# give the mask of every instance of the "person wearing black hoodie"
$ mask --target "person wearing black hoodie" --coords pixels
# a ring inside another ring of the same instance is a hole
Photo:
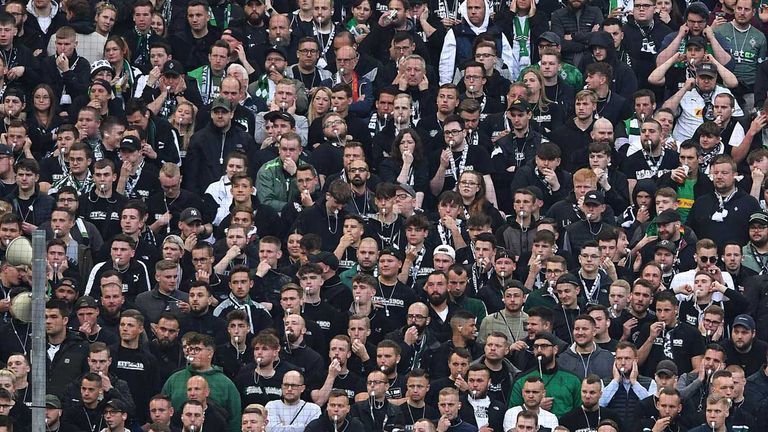
[[[656,214],[654,197],[655,197],[657,188],[653,179],[639,180],[632,191],[631,203],[618,218],[618,224],[626,231],[628,239],[634,239],[638,237],[634,233],[638,229],[644,232],[652,216]],[[638,194],[642,194],[639,199]]]
[[[69,315],[69,307],[62,300],[52,299],[45,304],[46,326],[46,333],[48,346],[47,377],[46,386],[47,392],[57,395],[62,395],[67,384],[76,378],[84,371],[89,350],[87,342],[76,332],[69,332],[66,327]]]
[[[603,62],[609,64],[613,70],[613,74],[609,81],[610,90],[615,93],[622,96],[625,106],[625,111],[628,109],[626,101],[632,100],[632,95],[638,88],[637,78],[634,71],[625,63],[621,61],[618,57],[613,38],[608,32],[602,30],[591,33],[588,40],[588,44],[591,55],[584,55],[581,61],[578,65],[580,70],[584,73],[585,79],[589,73],[588,68],[591,64],[598,62]]]
[[[654,14],[654,3],[650,0],[639,0],[633,3],[633,13],[627,17],[627,22],[621,27],[624,34],[623,45],[633,61],[633,66],[638,82],[639,88],[649,88],[647,78],[656,67],[656,57],[661,47],[665,36],[673,31]],[[657,93],[657,97],[662,95]]]

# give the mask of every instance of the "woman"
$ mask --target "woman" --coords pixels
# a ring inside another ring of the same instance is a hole
[[[180,156],[183,162],[188,148],[190,139],[195,130],[195,121],[197,114],[197,107],[193,104],[189,102],[180,103],[172,117],[170,123],[179,133],[182,140],[180,144]]]
[[[151,22],[151,27],[154,32],[159,36],[166,39],[166,27],[165,22],[161,13],[157,11],[153,11]]]
[[[105,1],[97,3],[96,8],[95,20],[96,26],[95,32],[103,37],[105,42],[115,24],[117,15],[117,10],[113,3]]]
[[[457,184],[457,191],[461,197],[463,202],[463,212],[461,214],[466,221],[471,217],[477,214],[483,213],[491,217],[491,226],[494,231],[504,223],[504,219],[500,213],[486,198],[486,188],[482,174],[474,170],[466,170],[460,175]]]
[[[128,60],[131,56],[129,48],[124,38],[114,35],[108,38],[104,48],[104,59],[108,61],[114,69],[114,78],[112,82],[115,97],[124,101],[130,100],[135,89],[139,78],[142,74],[139,69],[131,66]]]
[[[65,122],[59,115],[58,104],[52,88],[46,84],[40,84],[33,90],[33,98],[32,111],[28,117],[28,134],[31,141],[32,141],[31,150],[35,157],[40,160],[55,149],[55,134],[58,126]]]
[[[351,12],[352,16],[346,24],[347,29],[355,36],[355,40],[359,44],[363,41],[370,31],[370,27],[368,21],[372,14],[372,6],[370,0],[356,0],[352,3]]]
[[[530,69],[522,76],[522,81],[529,90],[529,95],[527,102],[532,106],[532,119],[531,123],[532,129],[547,137],[553,129],[563,124],[565,120],[565,116],[562,108],[559,104],[548,99],[545,92],[544,79],[539,70],[535,69]]]
[[[318,87],[312,91],[310,99],[310,105],[307,118],[310,124],[316,119],[320,118],[330,110],[331,104],[331,90],[327,87]]]
[[[678,30],[683,21],[681,13],[678,6],[674,0],[657,0],[655,14],[661,22],[665,24],[675,31]]]
[[[382,181],[394,183],[405,183],[413,187],[416,192],[416,207],[421,208],[429,182],[427,164],[425,160],[422,141],[417,132],[411,128],[401,130],[393,142],[389,158],[382,160],[379,173]]]

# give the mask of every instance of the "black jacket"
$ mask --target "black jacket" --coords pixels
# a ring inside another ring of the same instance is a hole
[[[556,202],[566,197],[569,192],[573,189],[571,173],[557,168],[556,174],[560,184],[560,188],[556,191],[551,190],[549,186],[538,174],[538,170],[532,165],[526,165],[517,172],[511,185],[509,190],[514,191],[520,188],[530,186],[537,186],[544,193],[544,204],[540,213],[545,213]]]
[[[642,31],[632,15],[627,17],[627,22],[622,29],[624,33],[623,46],[626,47],[627,52],[634,61],[633,66],[638,81],[638,85],[642,88],[647,88],[647,78],[656,67],[656,58],[661,49],[662,43],[665,36],[673,31],[672,29],[662,22],[658,17],[654,16],[652,25],[648,28],[644,28]],[[646,34],[645,38],[643,35],[644,31]]]
[[[186,174],[184,180],[185,189],[202,195],[208,185],[220,179],[224,171],[224,159],[229,154],[235,151],[244,152],[252,161],[258,148],[255,143],[253,137],[245,132],[240,128],[233,125],[225,132],[211,124],[192,135],[184,165]],[[253,179],[256,173],[251,166],[249,174]]]
[[[68,332],[53,360],[47,360],[47,371],[46,392],[57,395],[61,397],[64,393],[66,386],[73,380],[80,376],[87,368],[87,357],[89,353],[89,344],[76,332]]]
[[[488,418],[488,426],[495,431],[503,431],[503,422],[507,407],[499,401],[490,398],[490,405],[487,409],[486,413]],[[459,412],[459,417],[466,422],[476,427],[477,424],[475,416],[475,412],[469,401],[468,395],[463,392],[460,397],[461,405]]]
[[[734,196],[725,203],[724,207],[728,212],[722,222],[712,220],[713,214],[718,211],[718,200],[714,193],[698,197],[694,203],[688,216],[687,223],[696,233],[699,238],[709,238],[719,245],[724,244],[728,241],[736,241],[740,244],[746,244],[748,240],[748,221],[750,214],[762,211],[755,198],[740,190],[736,190]]]
[[[574,59],[575,55],[586,50],[587,46],[585,42],[578,42],[584,39],[592,30],[592,26],[603,23],[603,13],[598,7],[585,5],[581,9],[579,17],[570,7],[562,8],[552,13],[551,20],[551,30],[559,36],[562,40],[562,48],[563,60],[573,64],[579,64]],[[565,40],[564,35],[569,35],[573,36],[572,40]]]
[[[76,96],[84,94],[87,92],[90,82],[90,65],[87,59],[78,55],[76,51],[69,59],[70,69],[64,73],[60,72],[56,64],[56,55],[50,55],[42,60],[40,67],[42,77],[45,83],[51,86],[57,99],[60,100],[64,86],[73,101]]]
[[[323,413],[319,417],[307,424],[304,430],[306,432],[326,432],[336,430],[333,423],[329,418],[327,414]],[[365,427],[361,421],[356,418],[347,415],[342,426],[338,427],[338,431],[351,432],[364,432],[370,430]]]

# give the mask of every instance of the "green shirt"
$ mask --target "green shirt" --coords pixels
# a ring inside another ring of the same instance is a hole
[[[693,204],[695,200],[694,189],[696,183],[696,179],[686,179],[684,183],[677,188],[678,202],[678,208],[677,210],[681,217],[681,223],[685,224]]]
[[[739,31],[731,22],[715,28],[714,33],[727,40],[730,46],[729,52],[733,59],[733,66],[732,70],[740,83],[751,87],[755,83],[757,67],[766,57],[766,39],[765,35],[754,27],[750,25],[746,31]]]
[[[583,80],[583,76],[577,67],[567,63],[562,63],[558,73],[559,77],[578,91],[584,85]],[[540,64],[537,64],[529,66],[522,70],[519,76],[521,82],[523,77],[529,68],[540,70]]]

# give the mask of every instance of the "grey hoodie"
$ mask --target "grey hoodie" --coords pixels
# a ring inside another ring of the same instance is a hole
[[[595,345],[593,351],[589,354],[579,354],[575,352],[575,342],[565,351],[558,355],[557,362],[559,368],[573,373],[582,379],[588,374],[597,374],[607,385],[612,379],[612,370],[615,358],[612,353]]]

